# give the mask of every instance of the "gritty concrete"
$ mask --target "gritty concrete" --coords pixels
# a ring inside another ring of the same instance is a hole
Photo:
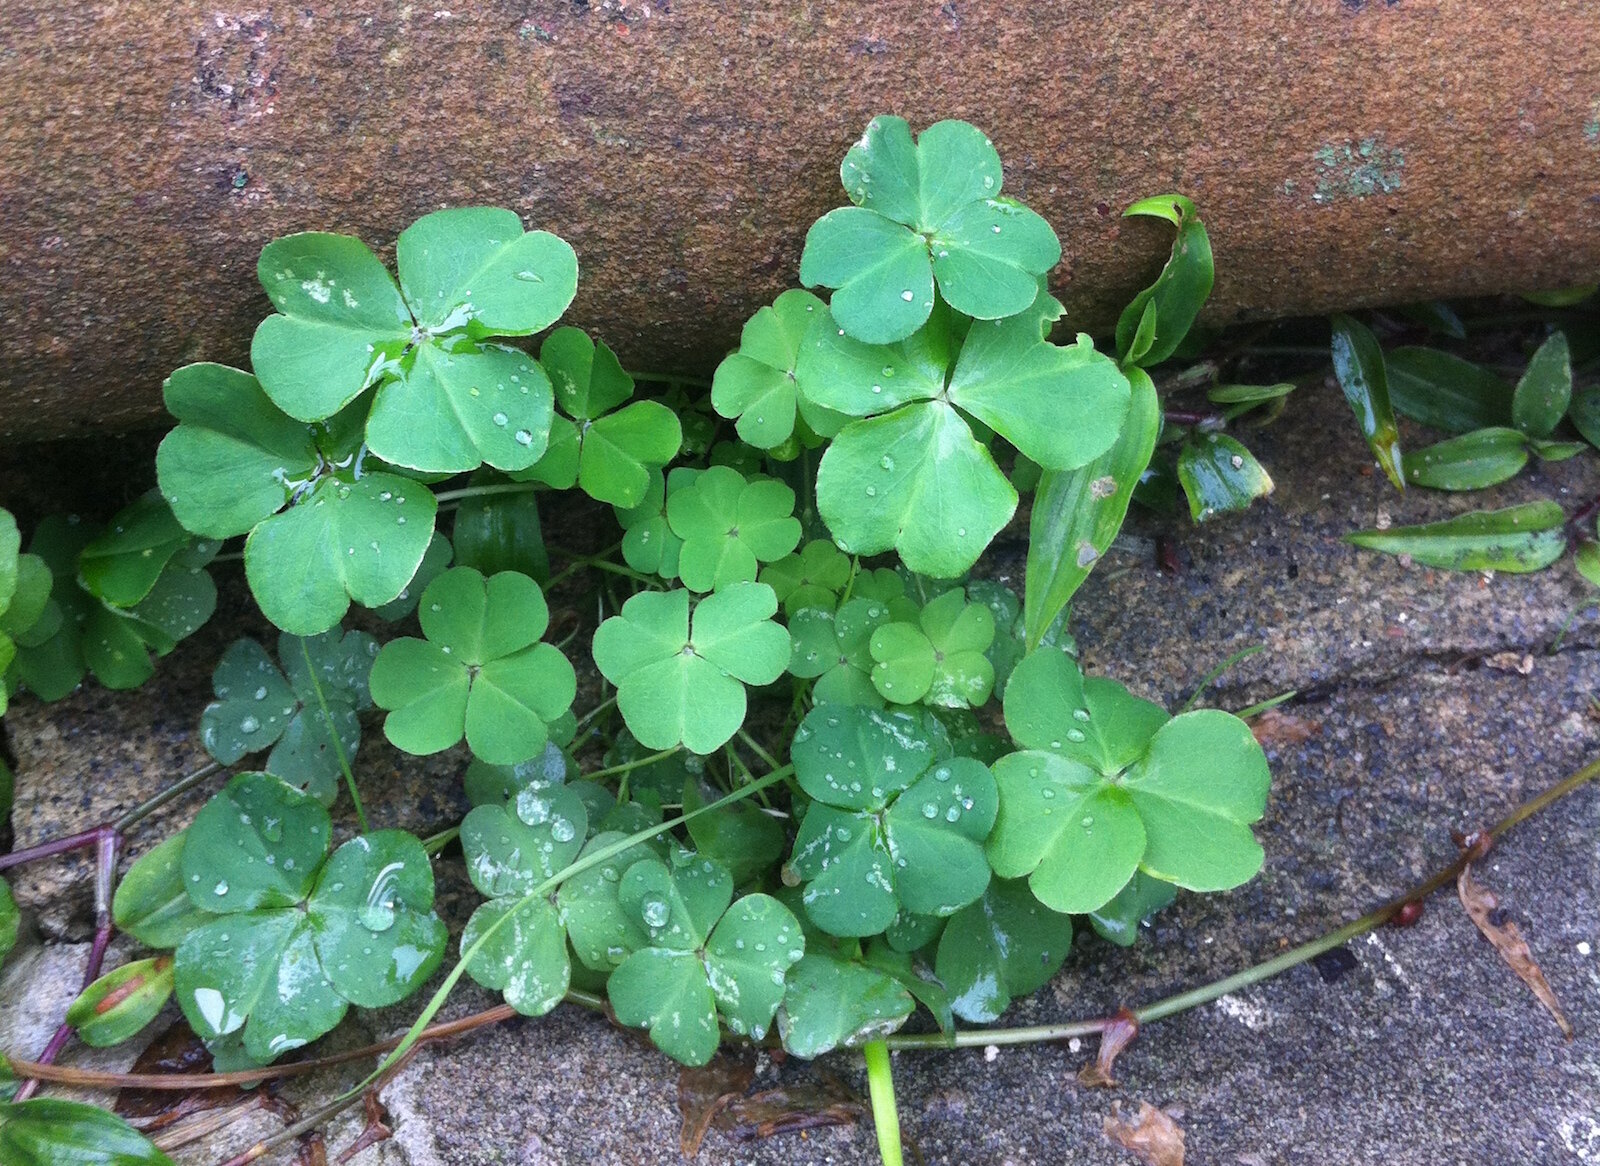
[[[122,429],[158,416],[161,379],[189,360],[244,361],[253,327],[269,309],[253,275],[261,245],[291,231],[342,230],[385,249],[414,217],[446,205],[505,205],[573,243],[584,273],[569,321],[602,334],[629,363],[705,372],[735,343],[743,320],[793,282],[807,226],[841,201],[838,163],[874,113],[900,113],[919,128],[945,117],[970,119],[993,137],[1007,166],[1004,189],[1034,204],[1062,235],[1066,258],[1053,277],[1078,325],[1102,327],[1157,270],[1171,239],[1165,224],[1118,218],[1131,201],[1176,190],[1195,198],[1211,228],[1219,267],[1213,317],[1307,314],[1359,305],[1583,283],[1600,263],[1600,49],[1589,0],[1360,0],[1143,6],[1100,0],[1053,8],[985,0],[706,4],[667,0],[463,0],[422,5],[133,0],[97,5],[11,0],[0,7],[0,91],[11,97],[0,133],[0,312],[0,440]]]
[[[1073,627],[1093,664],[1174,705],[1216,661],[1254,642],[1269,647],[1227,674],[1206,701],[1234,709],[1291,687],[1305,694],[1286,709],[1314,726],[1305,740],[1271,746],[1274,790],[1259,832],[1268,859],[1259,879],[1225,896],[1182,895],[1129,951],[1082,934],[1053,985],[1014,1007],[1007,1024],[1047,1024],[1146,1003],[1235,972],[1327,930],[1402,891],[1454,857],[1449,830],[1484,825],[1599,754],[1600,612],[1567,563],[1533,577],[1458,575],[1413,568],[1343,545],[1336,536],[1387,511],[1397,523],[1548,495],[1573,508],[1599,486],[1592,456],[1528,471],[1515,483],[1472,497],[1396,493],[1375,475],[1337,392],[1313,391],[1294,401],[1285,422],[1246,438],[1278,483],[1277,493],[1246,516],[1202,525],[1137,515],[1122,546],[1084,588]],[[1449,892],[1431,898],[1419,924],[1354,940],[1344,961],[1303,967],[1148,1028],[1117,1063],[1118,1089],[1086,1092],[1075,1081],[1094,1044],[895,1055],[896,1083],[905,1135],[927,1164],[1112,1166],[1134,1161],[1099,1132],[1114,1099],[1168,1107],[1187,1132],[1190,1163],[1265,1166],[1367,1162],[1419,1166],[1512,1162],[1556,1166],[1600,1161],[1600,788],[1591,786],[1513,831],[1477,870],[1526,937],[1577,1030],[1570,1043],[1477,933]],[[358,1166],[652,1163],[677,1160],[676,1069],[637,1037],[588,1012],[567,1008],[425,1050],[383,1093],[398,1137],[356,1159]],[[66,714],[18,701],[21,807],[50,802],[37,788],[105,753],[105,782],[126,781],[128,792],[60,802],[49,829],[82,828],[157,772],[131,763],[122,779],[111,747],[168,708],[152,748],[185,753],[209,667],[202,652],[171,667],[173,689],[125,695],[80,694]],[[712,1132],[697,1160],[714,1166],[871,1162],[873,1134],[863,1125],[739,1146]],[[384,759],[375,747],[365,787],[395,821],[420,822],[421,768]],[[440,910],[458,929],[476,901],[455,859],[440,863]],[[341,1048],[403,1029],[415,1011],[400,1006],[368,1015],[334,1035]],[[1148,550],[1158,536],[1178,540],[1182,574],[1159,575]],[[71,920],[59,883],[32,891],[36,914]],[[350,1081],[345,1077],[298,1084],[289,1094],[307,1107]],[[463,985],[443,1015],[459,1016],[492,1003],[488,993]],[[839,1054],[827,1066],[863,1090],[858,1059]],[[763,1062],[760,1082],[791,1081],[801,1069]],[[1,992],[10,995],[39,977],[13,970]],[[454,794],[447,782],[430,790],[441,814]],[[26,757],[59,757],[44,778]],[[385,772],[414,783],[384,794]],[[356,1128],[347,1121],[329,1141],[336,1150]],[[1013,570],[1001,546],[993,569]]]

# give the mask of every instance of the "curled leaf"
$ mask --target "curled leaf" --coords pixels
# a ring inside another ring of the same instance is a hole
[[[1122,1116],[1119,1102],[1113,1101],[1111,1114],[1104,1119],[1103,1130],[1106,1137],[1134,1154],[1146,1166],[1184,1166],[1184,1131],[1165,1111],[1140,1100],[1138,1111],[1129,1119]]]
[[[1163,218],[1178,228],[1171,255],[1155,283],[1138,294],[1121,313],[1116,330],[1116,344],[1125,365],[1153,366],[1169,358],[1187,334],[1211,290],[1214,278],[1213,258],[1209,238],[1192,200],[1174,193],[1138,201],[1123,211],[1124,217],[1139,216]]]
[[[1112,1088],[1117,1085],[1112,1073],[1115,1059],[1131,1044],[1138,1034],[1140,1025],[1131,1010],[1122,1008],[1115,1016],[1101,1034],[1096,1060],[1078,1073],[1078,1082],[1086,1088]]]
[[[1387,368],[1383,352],[1372,332],[1357,320],[1344,314],[1332,318],[1332,356],[1335,373],[1347,400],[1354,411],[1362,433],[1386,475],[1400,490],[1405,488],[1398,430],[1391,401]]]

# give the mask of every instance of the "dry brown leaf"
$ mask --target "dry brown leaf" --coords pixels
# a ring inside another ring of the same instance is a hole
[[[719,1055],[703,1067],[680,1069],[678,1085],[678,1104],[684,1120],[680,1136],[680,1149],[683,1156],[692,1159],[696,1154],[715,1117],[723,1108],[742,1097],[754,1078],[755,1066],[753,1058],[732,1053]]]
[[[1504,960],[1532,991],[1552,1016],[1567,1039],[1572,1039],[1573,1030],[1542,971],[1534,959],[1515,922],[1509,920],[1498,924],[1493,917],[1499,905],[1496,896],[1472,878],[1471,868],[1469,864],[1463,868],[1458,878],[1458,894],[1467,913],[1479,930],[1492,944]]]
[[[1112,1113],[1103,1120],[1103,1132],[1109,1139],[1133,1153],[1146,1166],[1184,1166],[1184,1131],[1167,1113],[1141,1100],[1137,1113],[1130,1119],[1123,1119],[1119,1102],[1112,1102]]]
[[[1485,657],[1483,663],[1489,668],[1501,671],[1513,672],[1525,676],[1532,673],[1534,666],[1534,658],[1530,653],[1514,651],[1502,651]]]
[[[1271,707],[1251,719],[1250,728],[1258,743],[1264,748],[1304,744],[1321,732],[1322,723]]]
[[[1114,1087],[1116,1083],[1112,1074],[1113,1065],[1116,1058],[1138,1035],[1139,1025],[1132,1012],[1125,1008],[1119,1011],[1107,1028],[1102,1031],[1096,1060],[1082,1069],[1078,1075],[1079,1084],[1087,1088],[1105,1088]]]
[[[713,1117],[716,1128],[736,1143],[768,1138],[779,1134],[829,1126],[854,1124],[867,1114],[868,1109],[848,1086],[830,1074],[821,1073],[818,1082],[802,1082],[757,1093],[747,1098],[737,1098]]]

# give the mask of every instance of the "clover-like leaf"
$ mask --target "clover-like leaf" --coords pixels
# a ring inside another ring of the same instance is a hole
[[[619,708],[632,734],[646,747],[661,750],[682,744],[695,753],[708,754],[723,745],[743,723],[746,707],[745,685],[771,684],[784,672],[790,657],[789,636],[772,618],[778,607],[772,588],[760,583],[735,583],[699,601],[694,610],[691,630],[689,592],[641,593],[626,601],[619,616],[608,618],[594,634],[593,660],[606,678],[618,687]]]
[[[891,1034],[903,1024],[915,1007],[912,996],[893,976],[881,970],[818,953],[806,955],[787,972],[784,999],[777,1020],[785,1049],[792,1055],[811,1059],[840,1047],[852,1047]]]
[[[262,1062],[318,1037],[340,1021],[350,1002],[373,1007],[395,1003],[415,989],[440,963],[446,938],[444,924],[432,913],[433,881],[427,855],[413,835],[388,829],[350,839],[328,859],[330,821],[323,806],[268,773],[241,774],[203,808],[186,833],[181,864],[191,902],[211,919],[186,933],[176,953],[175,982],[178,1001],[196,1034],[210,1040],[241,1032],[245,1053]]]
[[[999,1018],[1013,999],[1029,994],[1046,984],[1061,966],[1070,948],[1072,933],[1071,917],[1051,910],[1036,900],[1023,881],[992,880],[981,899],[956,913],[946,924],[938,945],[935,971],[949,992],[952,1012],[971,1023],[989,1023]]]
[[[361,742],[358,712],[371,707],[367,678],[379,645],[367,633],[335,629],[316,637],[280,636],[278,650],[287,678],[255,640],[241,639],[229,647],[214,673],[215,700],[201,714],[201,741],[213,758],[230,765],[248,753],[272,747],[265,769],[328,805],[332,802],[342,764],[352,760]]]
[[[1157,730],[1171,718],[1160,706],[1132,695],[1116,681],[1101,677],[1084,677],[1072,659],[1063,653],[1046,649],[1032,652],[1015,669],[1006,693],[1004,711],[1006,725],[1014,741],[1029,750],[1048,750],[1081,763],[1107,777],[1119,773],[1144,753]]]
[[[760,562],[773,562],[792,552],[801,535],[800,523],[793,515],[795,494],[786,484],[770,479],[747,480],[737,471],[725,466],[712,466],[680,488],[669,492],[666,505],[668,523],[683,545],[679,554],[678,573],[685,585],[695,591],[714,591],[734,583],[755,581]]]
[[[941,401],[921,402],[888,414],[850,423],[834,438],[817,471],[817,506],[840,548],[862,556],[896,549],[909,570],[936,577],[954,577],[968,570],[1015,511],[1017,494],[955,409]]]
[[[832,935],[864,937],[886,929],[900,910],[929,915],[950,915],[981,895],[991,873],[981,850],[997,811],[994,780],[986,767],[971,758],[940,758],[940,744],[948,754],[948,739],[925,717],[852,706],[821,706],[810,712],[796,735],[792,754],[801,787],[816,800],[803,820],[790,863],[792,873],[807,884],[802,900],[811,921]]]
[[[563,409],[575,420],[578,446],[577,482],[590,496],[623,508],[637,507],[646,495],[652,474],[676,456],[682,444],[682,429],[675,412],[656,401],[637,401],[618,409],[633,394],[634,384],[609,347],[576,328],[566,327],[554,331],[541,346],[540,360],[555,382],[557,397]]]
[[[923,324],[933,307],[935,281],[943,298],[964,314],[986,320],[1013,315],[1027,308],[1037,294],[1037,278],[1060,262],[1060,244],[1047,222],[1015,201],[999,197],[1003,180],[998,155],[984,134],[966,122],[944,121],[927,128],[914,143],[908,124],[898,117],[876,117],[842,163],[841,180],[855,206],[828,213],[809,230],[799,272],[804,285],[836,288],[831,308],[848,333],[872,344],[903,339]]]
[[[260,523],[250,533],[244,550],[247,580],[264,614],[282,630],[304,636],[321,634],[340,621],[352,600],[373,608],[393,601],[414,577],[430,544],[437,503],[426,487],[391,474],[373,473],[349,484],[333,477],[321,478],[300,503]]]
[[[757,448],[771,450],[789,440],[795,431],[797,414],[819,435],[832,436],[844,419],[814,403],[798,388],[796,371],[802,344],[813,323],[827,313],[824,303],[811,293],[793,289],[782,293],[770,307],[760,308],[743,327],[740,347],[720,362],[713,379],[711,402],[720,416],[737,419],[736,429],[742,441]]]
[[[799,922],[776,899],[760,894],[746,896],[730,906],[732,879],[717,863],[680,850],[668,865],[651,858],[634,863],[623,876],[617,895],[623,910],[635,914],[649,937],[650,945],[629,955],[612,974],[606,991],[621,1023],[649,1027],[653,1043],[685,1064],[704,1064],[714,1053],[720,1038],[715,1016],[720,1012],[733,1032],[760,1040],[784,996],[784,972],[805,953]]]
[[[833,611],[838,604],[838,596],[850,582],[853,573],[851,561],[830,542],[818,539],[806,543],[798,552],[787,555],[763,568],[758,580],[772,586],[787,615],[792,616],[802,610],[813,608]]]
[[[890,609],[874,598],[849,599],[836,613],[817,609],[805,609],[796,613],[789,624],[792,647],[789,671],[798,678],[817,680],[811,692],[814,703],[865,705],[882,708],[883,698],[870,679],[874,663],[870,653],[871,636],[890,618]]]
[[[584,845],[589,818],[582,797],[571,787],[529,784],[505,805],[481,804],[468,813],[461,826],[461,840],[469,876],[481,893],[490,898],[523,897],[571,863]]]
[[[426,639],[400,638],[385,645],[374,662],[370,679],[373,702],[390,711],[384,726],[388,740],[408,752],[421,755],[439,752],[465,737],[475,756],[493,764],[515,764],[543,752],[551,724],[569,708],[577,689],[573,668],[557,648],[539,641],[548,625],[548,610],[539,586],[526,576],[506,571],[486,579],[473,568],[457,567],[445,572],[424,591],[418,613]]]
[[[616,509],[617,519],[625,532],[622,542],[623,558],[633,569],[650,574],[658,574],[666,579],[676,579],[682,540],[672,531],[666,516],[666,499],[669,487],[674,490],[682,489],[702,472],[691,467],[676,467],[665,478],[659,470],[652,471],[644,497],[637,507]]]
[[[507,1003],[523,1015],[542,1016],[562,1001],[570,985],[572,971],[567,948],[567,937],[559,913],[546,897],[524,902],[497,898],[483,904],[471,915],[461,938],[462,953],[471,952],[466,969],[477,983],[502,993]]]
[[[985,605],[966,602],[965,594],[959,587],[932,600],[920,612],[918,625],[897,622],[883,625],[871,634],[870,651],[875,663],[872,674],[873,684],[886,699],[903,705],[919,702],[950,708],[983,705],[994,687],[994,667],[985,654],[995,639],[994,615]]]
[[[994,872],[1001,877],[1028,876],[1034,894],[1050,909],[1071,913],[1092,912],[1110,901],[1138,870],[1194,890],[1227,890],[1256,874],[1264,857],[1249,828],[1263,813],[1270,776],[1261,750],[1242,721],[1216,710],[1199,710],[1168,720],[1147,737],[1145,714],[1129,703],[1116,712],[1073,703],[1075,695],[1064,689],[1056,702],[1070,709],[1092,708],[1089,725],[1102,716],[1098,742],[1076,741],[1077,749],[1030,750],[1001,758],[994,770],[1000,791],[1000,811],[987,850]],[[1142,736],[1147,742],[1125,771],[1103,772],[1077,758],[1113,759],[1128,756]],[[1018,688],[1019,668],[1008,691],[1008,701]]]

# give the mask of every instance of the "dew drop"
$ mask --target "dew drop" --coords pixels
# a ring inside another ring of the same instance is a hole
[[[1086,722],[1090,720],[1091,714],[1087,708],[1078,708],[1073,711],[1073,718],[1081,722]]]
[[[246,716],[240,722],[240,731],[246,734],[250,734],[259,730],[260,726],[260,721],[255,716]]]
[[[533,436],[531,432],[524,429],[518,429],[514,435],[514,440],[519,444],[526,446],[531,446],[533,440]]]
[[[576,834],[576,828],[570,820],[563,818],[557,818],[550,824],[550,835],[557,842],[564,843],[572,841]]]
[[[227,881],[219,881],[214,888],[214,894],[218,896],[226,895],[229,889]]]
[[[952,804],[945,812],[945,820],[950,823],[954,823],[958,821],[960,816],[960,809]]]
[[[507,425],[509,420],[508,416],[502,412],[496,412],[491,419],[497,427],[503,427]]]
[[[1081,730],[1075,728],[1068,730],[1066,738],[1074,743],[1083,743],[1086,739],[1086,734]]]
[[[910,289],[902,290],[901,297],[903,301],[910,302],[914,299],[914,293]]]

